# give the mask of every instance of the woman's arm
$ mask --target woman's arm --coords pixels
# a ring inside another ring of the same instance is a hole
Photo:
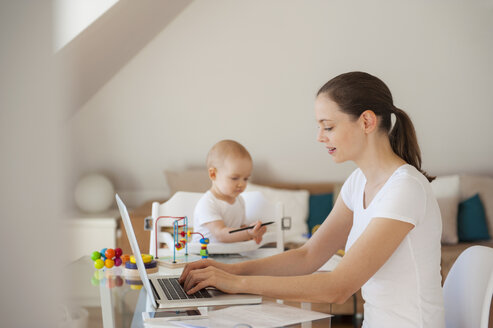
[[[201,269],[211,266],[216,267],[229,273],[240,275],[263,275],[286,276],[301,275],[311,273],[321,267],[338,249],[343,248],[352,225],[352,212],[345,205],[339,196],[333,209],[327,218],[311,239],[300,248],[284,252],[280,254],[261,259],[247,261],[234,264],[227,264],[221,263],[211,260],[202,260],[186,265],[180,278],[180,282],[184,282],[189,273],[194,270]]]
[[[320,268],[338,250],[345,247],[344,246],[352,226],[352,220],[353,212],[348,209],[339,196],[332,211],[314,235],[300,248],[284,252],[280,254],[262,259],[247,261],[235,264],[233,273],[243,275],[278,275],[286,276],[301,275],[311,273]]]
[[[383,218],[374,218],[362,234],[345,255],[337,267],[333,272],[313,274],[309,275],[284,277],[262,276],[240,276],[231,274],[214,267],[209,267],[190,272],[185,282],[185,288],[190,294],[208,286],[214,286],[226,292],[233,293],[252,293],[280,299],[311,302],[343,303],[367,281],[370,277],[374,275],[393,253],[414,226],[412,224],[396,220]]]

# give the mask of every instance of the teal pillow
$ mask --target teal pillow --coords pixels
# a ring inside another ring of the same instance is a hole
[[[333,193],[328,193],[326,194],[320,194],[310,195],[309,200],[309,213],[308,220],[309,236],[314,226],[324,223],[323,222],[328,215],[332,209],[333,203]]]
[[[459,241],[467,242],[492,239],[489,235],[484,207],[478,194],[477,194],[460,203],[458,211],[458,233]]]

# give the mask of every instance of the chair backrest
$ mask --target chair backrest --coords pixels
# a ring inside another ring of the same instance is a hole
[[[482,246],[472,246],[463,251],[453,265],[445,281],[443,288],[445,310],[446,328],[464,328],[468,327],[487,328],[488,326],[489,313],[493,291],[493,248]]]
[[[157,202],[152,203],[152,214],[151,214],[153,221],[150,242],[150,247],[149,254],[156,256],[156,237],[158,244],[165,243],[170,250],[174,245],[173,236],[167,232],[161,231],[162,227],[173,227],[173,219],[161,218],[157,223],[157,235],[156,232],[156,220],[161,216],[172,216],[181,217],[186,216],[188,220],[188,225],[191,229],[193,226],[193,213],[197,203],[203,195],[203,193],[189,192],[176,192],[169,200],[161,204]]]
[[[176,192],[169,200],[161,204],[155,201],[152,205],[152,214],[153,222],[151,234],[149,254],[156,256],[156,239],[158,243],[158,251],[161,256],[163,248],[159,246],[164,243],[171,250],[174,246],[174,242],[173,237],[170,233],[161,231],[163,226],[171,228],[174,220],[163,218],[157,221],[157,234],[155,230],[156,219],[161,216],[175,216],[180,217],[187,216],[189,228],[193,228],[193,215],[195,207],[197,203],[203,195],[203,193],[189,192]],[[255,221],[259,219],[263,219],[267,221],[272,220],[276,222],[273,228],[276,234],[270,234],[268,242],[276,242],[276,249],[280,254],[284,249],[284,241],[281,221],[283,216],[283,207],[282,203],[272,203],[267,200],[261,192],[256,191],[254,192],[245,192],[241,194],[245,201],[247,224]],[[214,249],[214,245],[210,245],[210,249]]]

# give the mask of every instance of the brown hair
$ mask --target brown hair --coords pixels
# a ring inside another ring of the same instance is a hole
[[[221,140],[214,145],[210,150],[207,155],[206,164],[208,169],[212,167],[216,168],[222,164],[225,159],[229,157],[242,158],[248,159],[252,161],[251,155],[244,146],[237,142],[233,140]]]
[[[352,116],[356,119],[366,110],[372,110],[380,120],[379,128],[388,134],[391,146],[394,152],[405,161],[416,168],[431,182],[435,177],[429,175],[421,169],[421,154],[413,124],[408,115],[402,110],[394,106],[391,92],[384,82],[376,77],[364,72],[348,72],[335,77],[322,86],[318,92],[317,96],[324,94],[337,103],[341,111]],[[391,130],[391,114],[395,114],[396,120],[393,128]]]

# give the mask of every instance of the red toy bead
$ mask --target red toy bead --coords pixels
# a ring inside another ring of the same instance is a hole
[[[116,257],[114,260],[114,265],[118,267],[119,266],[122,264],[122,259],[120,257]]]
[[[115,250],[111,248],[107,248],[109,249],[106,249],[105,253],[105,257],[108,259],[113,259],[115,256]]]
[[[120,248],[115,248],[114,253],[115,251],[115,257],[119,258],[120,256],[121,258],[122,253],[122,249]]]

